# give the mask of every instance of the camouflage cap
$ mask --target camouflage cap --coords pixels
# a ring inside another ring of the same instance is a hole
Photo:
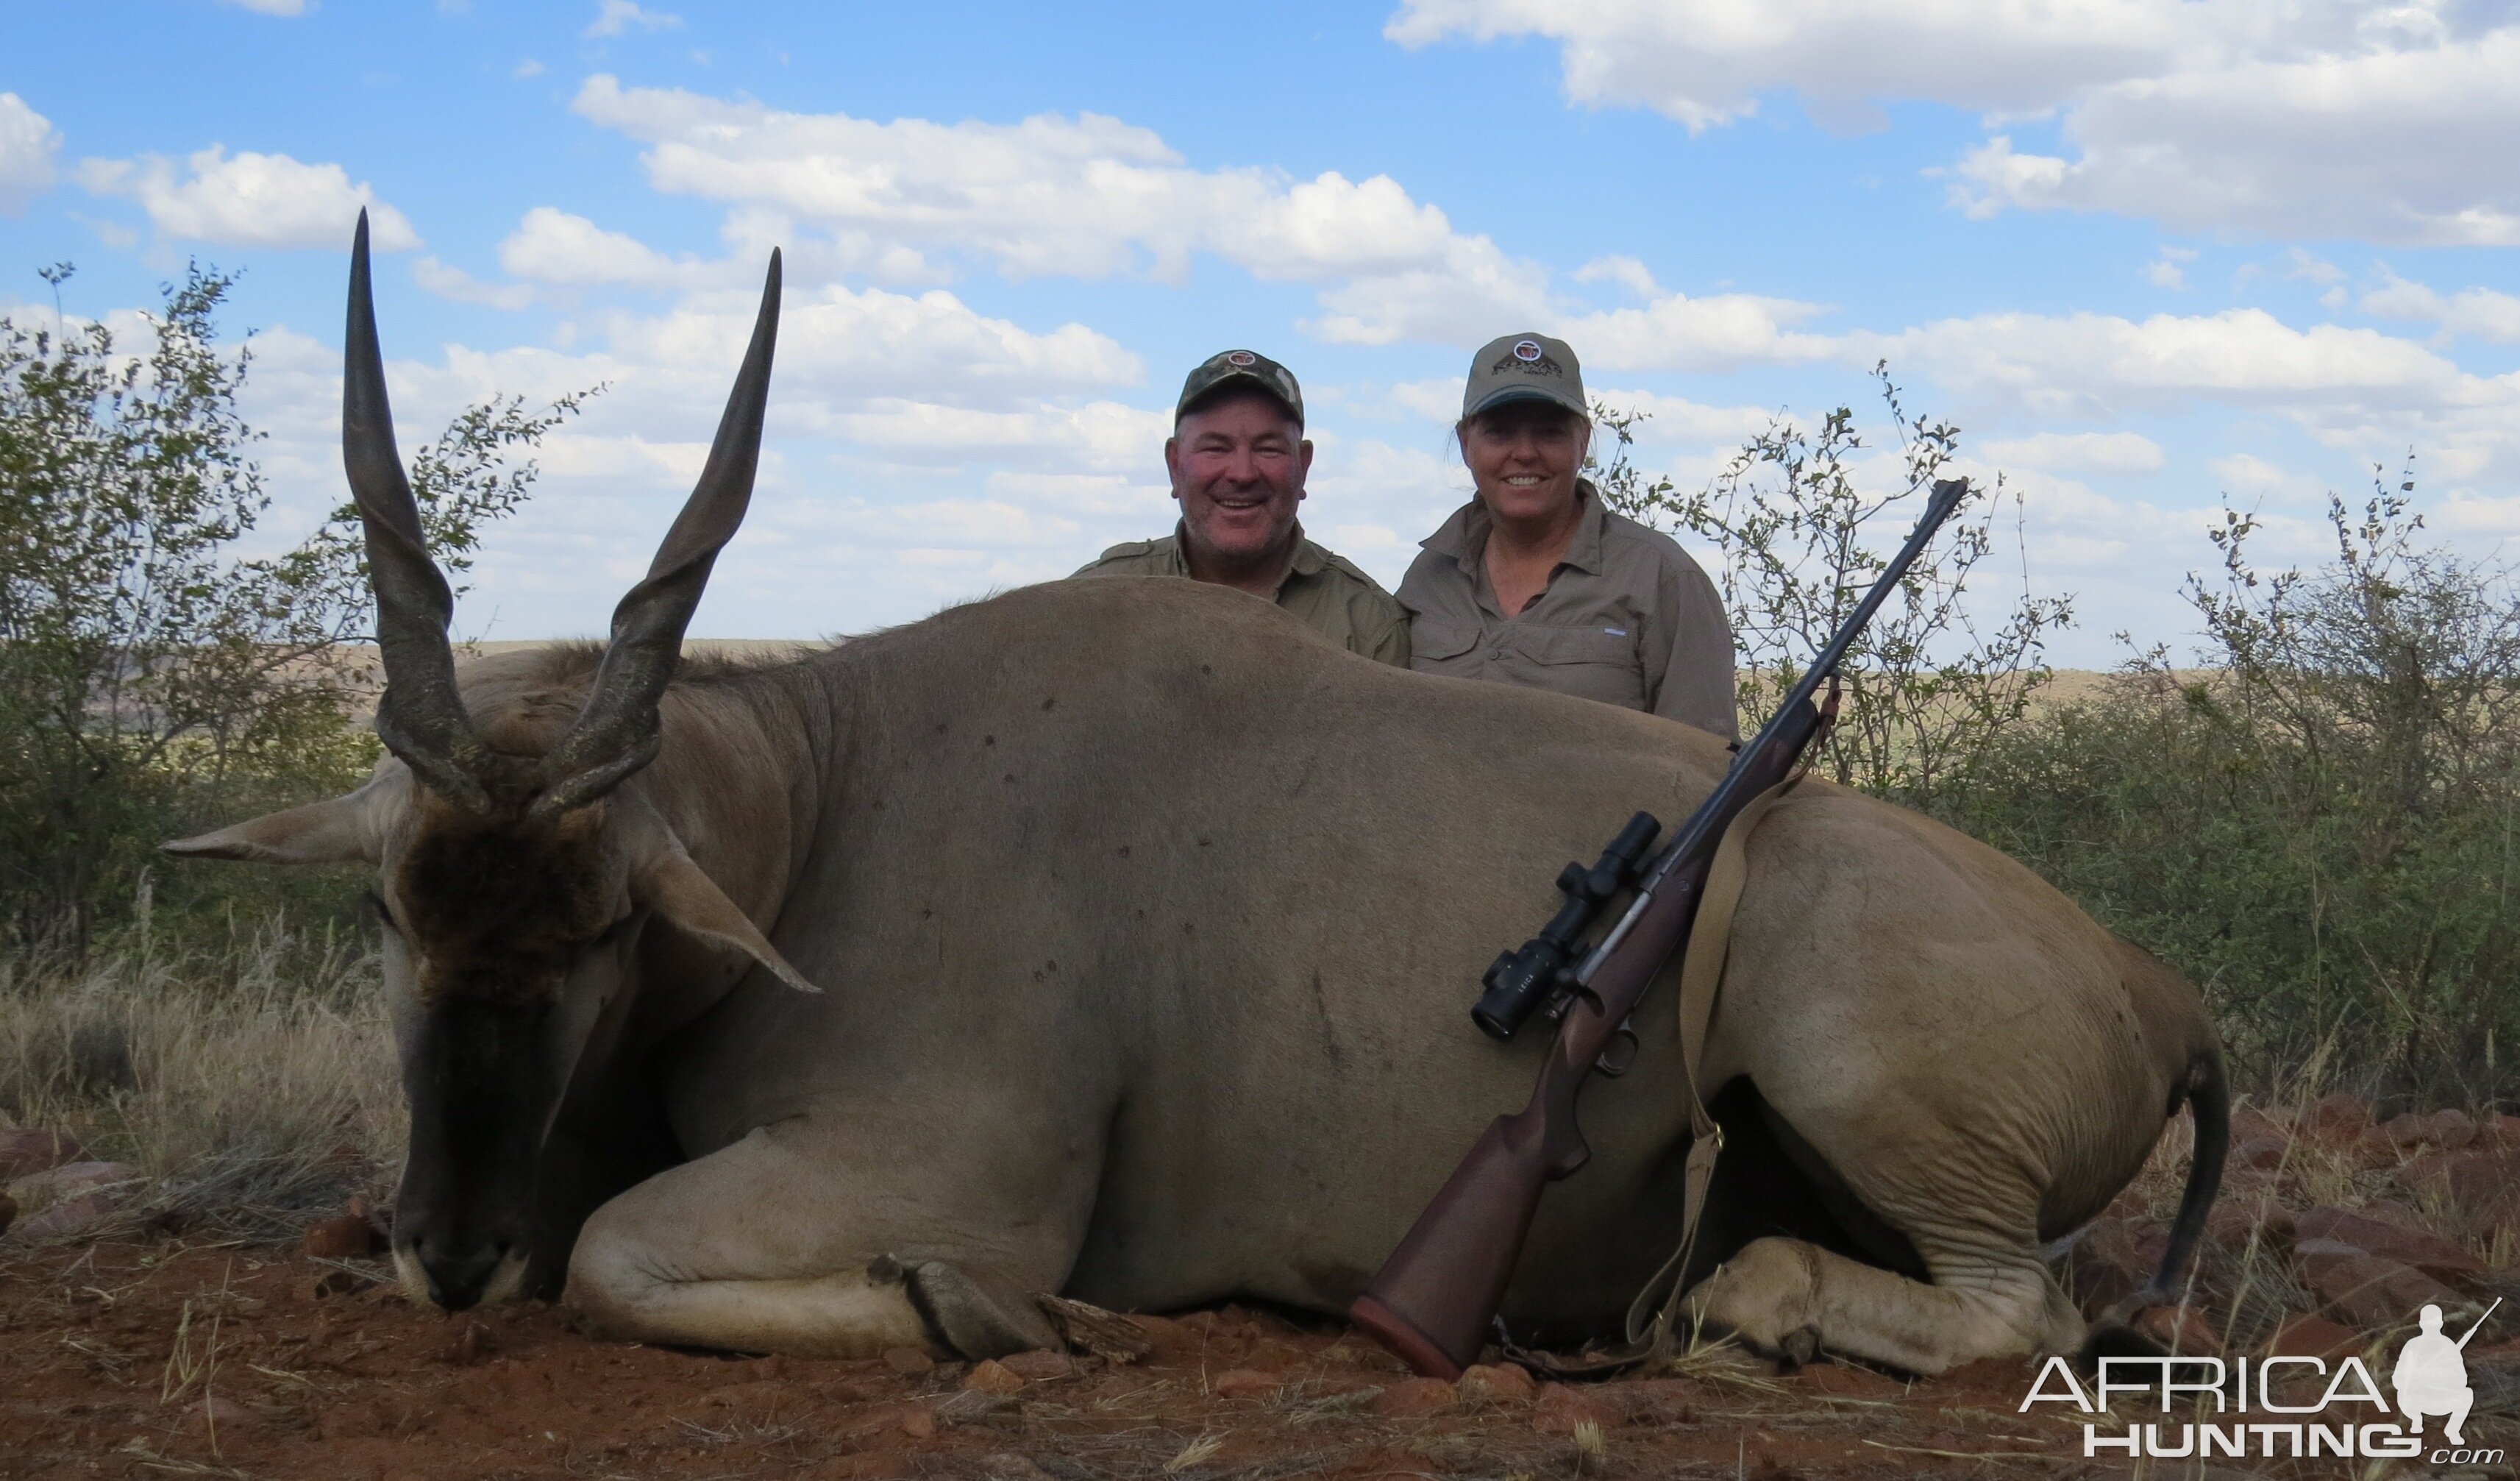
[[[1462,416],[1464,421],[1498,405],[1517,400],[1544,400],[1559,404],[1587,418],[1591,415],[1581,381],[1578,359],[1566,341],[1534,333],[1504,336],[1483,346],[1473,358],[1466,382]]]
[[[1198,403],[1238,383],[1246,383],[1272,396],[1287,408],[1299,427],[1304,424],[1304,412],[1300,389],[1294,376],[1276,362],[1246,349],[1234,349],[1215,354],[1190,372],[1176,405],[1175,425]]]

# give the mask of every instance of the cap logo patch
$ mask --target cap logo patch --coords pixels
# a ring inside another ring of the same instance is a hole
[[[1543,346],[1533,339],[1523,339],[1516,342],[1510,350],[1514,358],[1527,364],[1539,361],[1544,353]]]
[[[1250,367],[1256,364],[1257,358],[1254,353],[1244,350],[1236,350],[1227,353],[1224,357],[1227,362],[1238,367]]]

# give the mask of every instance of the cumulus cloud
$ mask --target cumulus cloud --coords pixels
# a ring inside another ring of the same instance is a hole
[[[2436,323],[2446,337],[2466,337],[2506,343],[2520,342],[2520,297],[2477,287],[2445,295],[2427,286],[2389,275],[2385,286],[2364,295],[2359,303],[2363,312],[2377,317]]]
[[[0,92],[0,213],[17,214],[35,198],[50,190],[56,178],[55,162],[62,138],[52,124],[14,92]]]
[[[182,175],[171,160],[153,155],[130,159],[86,158],[76,167],[77,180],[94,195],[126,197],[141,204],[161,236],[246,247],[339,248],[346,243],[360,208],[370,210],[373,243],[381,251],[416,248],[422,242],[402,213],[380,201],[368,183],[352,184],[340,164],[305,164],[286,155],[241,152],[232,157],[216,144],[189,156]]]
[[[1748,117],[1768,93],[1792,92],[1823,122],[1859,117],[1876,101],[1925,100],[2015,119],[1954,163],[1954,202],[1977,216],[2011,208],[2103,210],[2181,226],[2416,243],[2520,244],[2520,179],[2508,168],[2506,141],[2520,128],[2520,23],[2505,7],[2337,0],[2293,7],[2191,4],[2186,0],[1406,0],[1385,30],[1402,45],[1540,35],[1559,44],[1566,93],[1579,104],[1652,107],[1696,131]],[[2022,119],[2052,115],[2057,147],[2020,144]]]
[[[842,113],[799,113],[675,89],[631,88],[600,73],[584,83],[573,106],[581,115],[641,141],[650,181],[662,190],[776,210],[793,219],[891,245],[977,257],[1007,275],[1105,276],[1134,270],[1178,280],[1195,252],[1214,253],[1262,278],[1304,281],[1423,278],[1509,295],[1526,291],[1538,268],[1508,261],[1486,238],[1458,235],[1440,208],[1415,200],[1387,175],[1355,180],[1333,170],[1303,181],[1264,167],[1195,170],[1153,132],[1102,114],[1038,115],[1013,123],[865,120]],[[1343,337],[1369,339],[1391,333],[1376,317],[1336,310]]]

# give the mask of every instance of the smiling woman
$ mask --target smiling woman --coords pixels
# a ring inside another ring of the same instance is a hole
[[[1411,615],[1413,669],[1545,689],[1662,715],[1730,738],[1736,735],[1731,629],[1722,603],[1704,572],[1671,538],[1608,510],[1590,482],[1579,475],[1591,434],[1579,363],[1565,342],[1534,334],[1492,340],[1472,360],[1458,432],[1476,494],[1424,542],[1397,595]]]

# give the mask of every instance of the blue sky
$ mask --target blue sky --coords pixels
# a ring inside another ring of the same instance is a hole
[[[1467,488],[1444,442],[1468,349],[1497,334],[1540,327],[1571,338],[1598,394],[1650,411],[1642,460],[1694,484],[1769,417],[1865,403],[1868,366],[1886,357],[1914,406],[1958,422],[1973,471],[2002,471],[2025,497],[2033,585],[2079,598],[2060,661],[2111,662],[2115,630],[2180,643],[2179,576],[2215,559],[2202,534],[2223,498],[2263,512],[2270,557],[2316,561],[2325,491],[2362,495],[2372,464],[2415,452],[2433,528],[2481,557],[2520,530],[2520,14],[2511,5],[2120,0],[1405,0],[1393,7],[709,6],[202,2],[13,9],[0,33],[0,308],[50,316],[38,265],[75,260],[67,310],[123,324],[188,257],[245,272],[228,324],[257,332],[252,395],[286,539],[336,501],[339,303],[350,217],[378,209],[380,312],[406,448],[470,398],[611,386],[548,451],[536,504],[494,533],[457,621],[466,635],[515,639],[599,631],[698,468],[771,244],[788,248],[788,309],[760,494],[694,629],[714,636],[804,636],[899,622],[983,591],[1062,574],[1109,543],[1169,527],[1159,448],[1181,374],[1213,350],[1242,343],[1286,361],[1305,381],[1319,449],[1306,526],[1387,581]]]

